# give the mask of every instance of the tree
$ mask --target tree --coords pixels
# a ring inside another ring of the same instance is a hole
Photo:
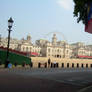
[[[75,4],[74,8],[74,12],[72,13],[74,13],[74,17],[78,17],[77,20],[78,24],[81,20],[83,24],[86,24],[87,22],[87,14],[88,6],[90,3],[91,1],[92,3],[92,0],[73,0]]]

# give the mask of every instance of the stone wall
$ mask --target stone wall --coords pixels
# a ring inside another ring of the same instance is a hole
[[[50,58],[51,60],[51,63],[58,63],[58,67],[61,68],[92,68],[92,59],[72,59],[60,58],[62,59],[58,58],[60,59],[56,58]],[[48,66],[48,60],[49,58],[43,57],[31,57],[33,65],[34,68],[38,68],[38,64],[40,63],[45,64],[43,63],[47,63],[47,68]]]

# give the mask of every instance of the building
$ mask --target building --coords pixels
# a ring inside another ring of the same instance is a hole
[[[23,38],[20,44],[19,43],[17,49],[20,51],[24,52],[31,53],[31,54],[35,52],[36,53],[37,53],[39,57],[41,55],[40,50],[41,52],[41,48],[39,46],[35,45],[32,44],[31,40],[31,36],[29,34],[26,39]]]
[[[51,42],[47,40],[41,39],[40,40],[36,40],[35,44],[33,44],[31,39],[32,39],[30,35],[27,36],[26,39],[23,38],[20,40],[12,38],[10,40],[10,48],[16,50],[23,52],[29,53],[33,54],[31,53],[34,53],[38,56],[46,57],[51,58],[49,57],[56,58],[76,58],[80,56],[92,56],[92,46],[90,45],[85,45],[84,43],[80,42],[75,43],[73,44],[69,44],[65,41],[58,41],[56,34],[53,34],[52,40]],[[6,38],[1,38],[0,36],[0,46],[7,47],[7,45],[8,39]]]
[[[10,47],[8,48],[16,50],[23,52],[30,53],[31,54],[35,52],[36,55],[39,56],[40,56],[40,52],[41,48],[39,46],[35,45],[33,45],[31,41],[31,37],[29,34],[26,39],[22,38],[21,40],[13,39],[11,37],[10,42]],[[6,38],[1,38],[1,42],[0,46],[2,46],[6,48],[7,47],[8,39]]]
[[[53,42],[46,41],[48,40],[43,40],[41,45],[41,40],[37,41],[38,45],[39,43],[41,47],[41,52],[44,57],[49,57],[62,58],[70,58],[71,56],[70,57],[71,50],[69,44],[64,41],[57,41],[57,39],[56,34],[53,34],[52,41]],[[44,42],[44,43],[43,44],[43,42]]]
[[[79,43],[71,44],[72,50],[72,57],[83,56],[92,56],[92,48],[88,45],[83,44],[85,43],[77,42]]]

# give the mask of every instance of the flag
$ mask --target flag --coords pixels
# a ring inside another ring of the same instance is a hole
[[[87,23],[85,25],[85,32],[91,33],[92,35],[92,3],[88,6],[87,17]]]

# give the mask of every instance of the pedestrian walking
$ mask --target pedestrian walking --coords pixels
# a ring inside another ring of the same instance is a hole
[[[48,68],[50,68],[50,65],[51,61],[49,57],[48,62]]]

